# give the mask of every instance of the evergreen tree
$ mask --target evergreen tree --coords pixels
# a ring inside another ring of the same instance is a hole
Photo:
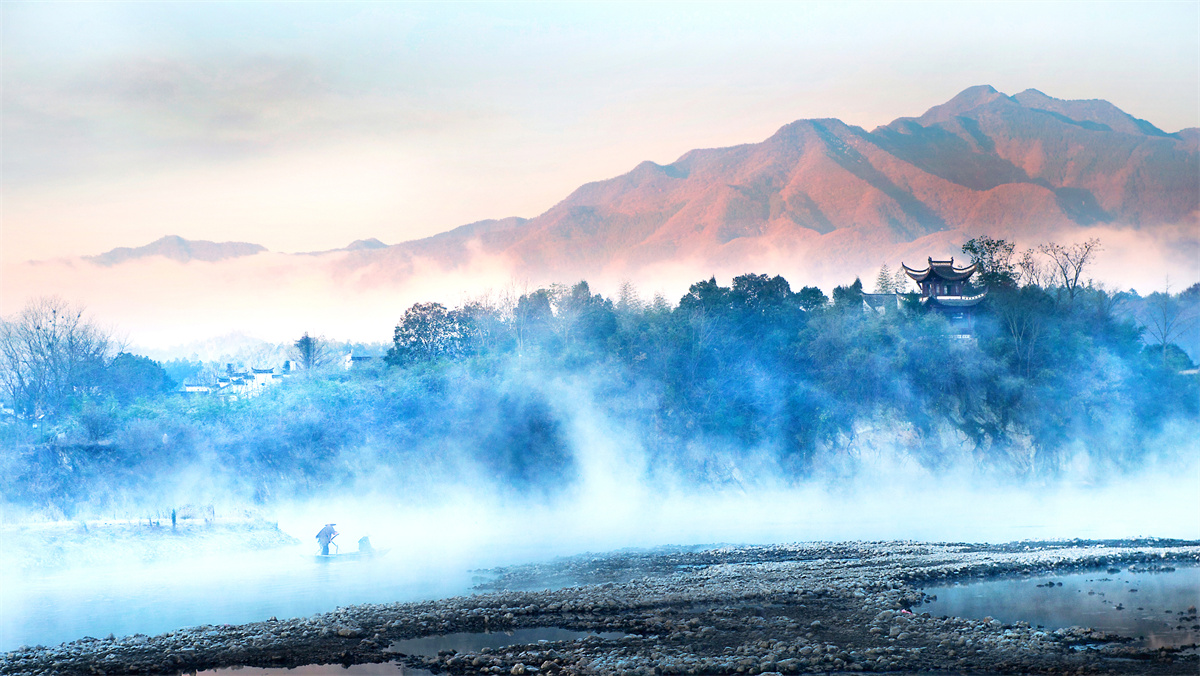
[[[880,269],[876,281],[874,294],[882,294],[892,293],[896,292],[893,276],[888,266],[884,263]]]

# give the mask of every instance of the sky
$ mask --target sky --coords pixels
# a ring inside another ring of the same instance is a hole
[[[645,159],[667,164],[690,149],[761,141],[790,120],[833,116],[869,129],[945,101],[968,86],[987,83],[1008,94],[1033,87],[1059,98],[1101,98],[1170,132],[1200,123],[1200,2],[921,3],[568,3],[559,4],[2,2],[2,12],[2,184],[0,265],[99,253],[117,246],[140,246],[169,233],[192,239],[252,241],[277,252],[321,251],[373,236],[389,244],[434,234],[478,219],[539,215],[583,183],[624,173]]]

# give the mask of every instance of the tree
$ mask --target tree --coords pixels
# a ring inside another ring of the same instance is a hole
[[[733,306],[741,308],[761,318],[768,318],[774,314],[794,307],[792,303],[793,297],[789,283],[781,276],[769,277],[764,274],[747,274],[733,278],[728,298]]]
[[[159,363],[147,357],[121,352],[107,365],[103,386],[103,390],[118,400],[122,405],[126,405],[140,398],[152,397],[170,391],[175,388],[175,383],[168,375]]]
[[[54,417],[64,413],[72,402],[101,383],[109,355],[118,347],[109,333],[85,318],[81,307],[72,305],[57,297],[43,297],[29,302],[17,316],[0,324],[0,385],[18,415],[30,418],[45,416]]]
[[[1041,245],[1038,250],[1051,259],[1052,274],[1067,292],[1069,300],[1073,303],[1079,291],[1083,272],[1094,261],[1094,257],[1102,250],[1099,238],[1092,238],[1083,242],[1068,246],[1051,243]]]
[[[1015,245],[1003,239],[994,239],[985,235],[969,240],[962,245],[962,252],[970,255],[972,263],[979,266],[981,280],[989,287],[1011,287],[1016,285],[1016,270],[1012,261]]]
[[[1029,249],[1023,252],[1020,259],[1017,263],[1019,282],[1022,286],[1031,286],[1043,287],[1047,286],[1052,278],[1051,273],[1045,262],[1041,260],[1035,250]]]
[[[874,293],[881,294],[896,293],[897,289],[895,284],[895,280],[888,266],[884,263],[881,267],[876,280]]]
[[[522,294],[513,310],[512,325],[517,344],[518,354],[523,355],[529,342],[538,340],[548,329],[554,317],[551,301],[551,291],[547,289],[539,289],[533,292]]]
[[[643,311],[647,305],[640,297],[634,284],[630,280],[625,280],[621,282],[618,293],[618,299],[615,305],[615,309],[622,314],[626,314]]]
[[[862,310],[863,300],[862,281],[857,277],[854,282],[849,286],[839,286],[834,289],[833,294],[833,300],[835,307],[841,310]]]
[[[616,331],[616,316],[611,302],[599,294],[592,295],[587,281],[581,281],[559,296],[557,307],[556,325],[561,333],[564,345],[571,346],[576,337],[581,337],[586,341],[600,342],[606,339]]]
[[[828,299],[826,295],[822,292],[820,288],[813,286],[808,286],[802,288],[797,294],[797,299],[801,307],[806,311],[811,312],[827,305]]]
[[[697,282],[691,285],[688,292],[680,300],[674,315],[681,319],[686,327],[687,334],[690,338],[689,374],[692,378],[703,368],[703,364],[713,355],[721,353],[716,347],[727,335],[727,317],[730,307],[729,288],[720,286],[712,276],[709,280]]]
[[[732,317],[739,335],[760,344],[769,334],[779,338],[794,321],[800,311],[788,282],[781,276],[770,277],[764,274],[746,274],[734,278],[728,295]]]
[[[1011,341],[1016,374],[1026,378],[1031,378],[1037,361],[1036,357],[1041,346],[1041,340],[1049,319],[1052,302],[1043,290],[1035,286],[1027,286],[1020,289],[1013,289],[995,296],[993,302],[994,311]]]
[[[459,352],[462,333],[457,316],[439,303],[415,303],[406,311],[394,330],[394,342],[385,359],[388,364],[396,366],[405,366],[413,363],[433,361],[440,358],[456,356]]]
[[[460,333],[459,348],[462,354],[477,354],[496,346],[498,337],[502,334],[502,321],[498,309],[492,304],[490,299],[483,297],[466,303],[452,312]]]
[[[708,280],[695,283],[690,286],[688,293],[681,298],[678,308],[688,314],[721,314],[727,309],[729,302],[729,288],[719,286],[714,277]]]
[[[1155,346],[1161,351],[1162,365],[1166,367],[1168,360],[1168,349],[1180,335],[1188,329],[1196,319],[1178,296],[1171,296],[1169,288],[1164,292],[1155,292],[1146,298],[1138,315],[1138,319]]]
[[[310,336],[306,331],[293,345],[292,355],[297,366],[308,373],[329,363],[331,359],[330,351],[327,343],[323,338]]]

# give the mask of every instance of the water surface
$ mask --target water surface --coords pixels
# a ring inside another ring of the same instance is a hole
[[[1134,572],[1128,569],[1105,569],[1071,574],[968,582],[949,586],[926,588],[926,593],[938,596],[937,600],[922,607],[934,616],[947,615],[979,619],[990,617],[1008,623],[1022,621],[1051,630],[1071,626],[1087,627],[1137,638],[1147,647],[1176,647],[1200,643],[1200,626],[1187,609],[1200,605],[1200,567],[1181,567],[1171,572]]]
[[[0,583],[0,652],[26,645],[52,645],[85,637],[125,636],[139,633],[153,635],[201,624],[239,624],[277,618],[303,617],[351,604],[419,601],[468,593],[473,580],[466,563],[441,561],[409,553],[393,552],[382,558],[356,561],[319,561],[309,546],[180,561],[162,560],[145,564],[33,574]]]

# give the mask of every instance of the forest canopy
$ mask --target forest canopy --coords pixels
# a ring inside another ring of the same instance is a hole
[[[472,301],[451,309],[435,302],[419,302],[402,313],[384,358],[341,362],[322,339],[305,334],[291,347],[297,374],[251,396],[182,395],[159,363],[120,351],[106,334],[61,300],[43,301],[3,324],[4,397],[9,412],[0,424],[0,491],[8,503],[67,515],[136,498],[156,504],[211,500],[216,493],[258,503],[386,481],[426,487],[464,475],[517,495],[553,494],[571,490],[589,440],[578,431],[585,416],[645,458],[646,480],[683,480],[703,485],[836,481],[852,475],[881,452],[897,454],[933,471],[953,467],[1021,479],[1044,480],[1060,475],[1082,454],[1096,471],[1124,473],[1168,452],[1197,432],[1200,392],[1191,359],[1174,343],[1195,316],[1200,287],[1144,297],[1112,292],[1084,282],[1083,270],[1098,248],[1047,247],[1019,255],[1006,242],[980,237],[964,245],[988,289],[969,336],[923,305],[916,293],[901,293],[888,312],[866,303],[862,282],[854,279],[826,294],[814,287],[795,288],[782,276],[743,274],[724,287],[714,278],[695,282],[678,302],[642,299],[628,283],[614,299],[594,292],[586,281],[535,289],[506,302]],[[30,355],[69,343],[71,348],[31,370]],[[875,286],[904,290],[898,278],[885,268]],[[212,476],[202,489],[184,480],[198,469]],[[39,340],[38,335],[70,335],[71,342]]]

